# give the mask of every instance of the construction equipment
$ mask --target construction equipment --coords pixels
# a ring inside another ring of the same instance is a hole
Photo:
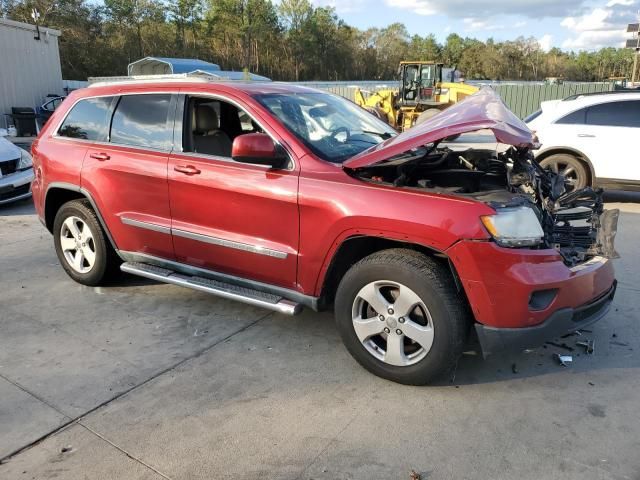
[[[456,69],[447,68],[441,63],[422,61],[402,61],[399,68],[400,89],[386,89],[373,92],[369,92],[356,88],[355,95],[355,103],[364,108],[388,123],[399,131],[403,131],[430,118],[449,106],[478,91],[478,88],[455,80]],[[449,81],[443,82],[443,76]]]

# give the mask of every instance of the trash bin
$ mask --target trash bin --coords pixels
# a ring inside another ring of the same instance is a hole
[[[12,117],[17,130],[18,136],[29,136],[37,134],[36,117],[35,109],[28,107],[12,107]]]

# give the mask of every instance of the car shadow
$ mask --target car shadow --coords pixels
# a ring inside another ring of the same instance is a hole
[[[36,213],[32,198],[28,198],[22,200],[2,205],[0,205],[0,217],[7,216],[15,216],[32,215]]]

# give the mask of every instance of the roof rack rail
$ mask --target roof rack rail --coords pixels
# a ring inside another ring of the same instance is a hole
[[[201,70],[198,70],[193,72],[173,74],[163,74],[141,75],[105,77],[88,77],[89,88],[118,84],[133,84],[149,82],[165,82],[169,83],[174,82],[231,82],[242,81],[255,82],[270,81],[270,79],[252,74],[246,79],[244,72],[230,72],[222,71],[213,73]]]
[[[623,93],[639,93],[640,91],[636,89],[622,89],[618,90],[604,91],[598,92],[594,92],[580,93],[569,96],[563,99],[563,101],[569,101],[584,97],[600,95],[625,94]]]

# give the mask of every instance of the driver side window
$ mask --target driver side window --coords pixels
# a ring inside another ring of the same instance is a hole
[[[250,133],[264,132],[251,118],[245,111],[228,102],[213,98],[190,96],[186,102],[183,123],[183,148],[185,152],[191,152],[226,158],[231,158],[233,140],[239,136]]]

